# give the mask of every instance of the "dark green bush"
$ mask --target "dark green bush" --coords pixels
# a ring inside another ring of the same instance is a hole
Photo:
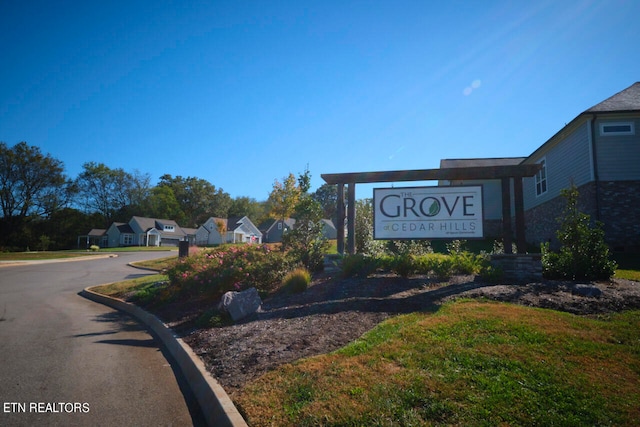
[[[560,220],[561,224],[557,234],[558,239],[561,245],[559,252],[552,252],[548,243],[541,245],[542,255],[543,277],[551,279],[588,280],[608,280],[614,275],[616,267],[615,261],[611,260],[609,249],[604,240],[603,224],[597,221],[592,227],[590,216],[578,211],[578,189],[572,184],[570,188],[562,190],[561,194],[568,202]]]
[[[376,257],[360,254],[355,254],[353,255],[348,255],[343,258],[342,265],[342,272],[345,277],[366,277],[376,271],[380,263]]]
[[[406,278],[416,273],[416,266],[415,257],[406,253],[405,255],[398,255],[394,257],[390,257],[389,269],[400,276]]]

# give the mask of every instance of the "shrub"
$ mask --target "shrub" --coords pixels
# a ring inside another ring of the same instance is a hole
[[[378,267],[379,263],[376,257],[360,254],[355,254],[353,255],[348,255],[343,258],[342,267],[342,272],[345,277],[351,277],[355,276],[360,277],[366,277],[374,272]]]
[[[434,258],[434,261],[432,265],[432,271],[436,279],[440,281],[448,280],[454,272],[454,266],[453,261],[451,257],[445,256],[441,256],[443,257]]]
[[[568,202],[560,220],[561,224],[557,236],[561,244],[560,251],[555,253],[550,250],[548,243],[541,245],[543,273],[544,277],[554,279],[587,280],[609,280],[615,272],[616,262],[609,259],[609,249],[604,240],[603,224],[597,221],[592,228],[589,215],[582,213],[578,210],[578,191],[573,183],[570,188],[562,190],[561,194]]]
[[[272,251],[266,246],[249,245],[235,246],[223,246],[207,251],[202,251],[180,260],[171,268],[166,270],[175,294],[204,295],[213,299],[219,297],[226,292],[232,290],[239,290],[255,287],[260,290],[271,290],[277,288],[285,274],[290,270],[290,264],[284,253]]]
[[[323,271],[324,267],[324,255],[328,247],[328,240],[323,236],[322,209],[320,203],[308,196],[302,196],[295,207],[296,222],[293,230],[283,235],[282,242],[282,247],[289,255],[293,263],[297,264],[300,263],[313,272]]]
[[[466,247],[467,241],[465,240],[454,240],[445,244],[447,251],[450,255],[457,255],[463,253]]]
[[[400,276],[406,278],[410,276],[415,273],[416,269],[414,258],[412,255],[407,254],[405,255],[400,255],[393,257],[390,267],[391,270]]]
[[[292,271],[287,274],[284,278],[282,283],[283,287],[287,292],[296,293],[300,293],[305,291],[311,282],[311,273],[307,269],[303,267],[299,267]]]
[[[407,240],[390,240],[386,242],[386,248],[389,253],[399,255],[411,255],[418,256],[433,253],[433,249],[429,240],[418,240],[411,239]]]
[[[504,274],[503,270],[499,267],[494,266],[487,264],[482,268],[478,274],[482,281],[489,283],[493,283],[495,284],[499,283],[502,279]]]
[[[485,264],[489,262],[487,257],[463,251],[450,255],[453,271],[459,274],[477,274],[481,271]]]
[[[89,251],[95,252],[99,251],[100,247],[97,245],[91,245],[89,249],[91,250]]]
[[[233,324],[233,322],[228,314],[222,312],[217,308],[213,308],[206,311],[199,316],[196,320],[196,326],[203,328],[212,328],[224,326]]]

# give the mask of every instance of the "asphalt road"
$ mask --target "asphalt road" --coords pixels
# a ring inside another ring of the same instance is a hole
[[[202,424],[201,413],[179,373],[174,371],[170,356],[165,354],[158,341],[146,331],[145,327],[130,317],[79,296],[78,292],[88,286],[113,282],[149,273],[127,266],[128,262],[167,256],[166,252],[121,253],[117,258],[68,262],[40,263],[0,268],[0,406],[0,426],[185,426]]]

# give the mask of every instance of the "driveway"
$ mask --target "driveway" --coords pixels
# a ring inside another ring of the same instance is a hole
[[[0,406],[0,426],[58,425],[63,426],[174,426],[199,425],[203,423],[200,411],[179,374],[173,368],[159,344],[142,325],[130,317],[79,296],[78,292],[88,286],[123,280],[150,273],[125,265],[130,262],[167,256],[165,252],[122,253],[118,257],[73,262],[35,263],[0,268]]]

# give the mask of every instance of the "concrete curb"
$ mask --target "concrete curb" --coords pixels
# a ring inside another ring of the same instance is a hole
[[[90,288],[86,288],[79,294],[86,298],[127,313],[135,317],[148,326],[160,339],[174,358],[199,403],[207,423],[210,426],[247,427],[247,424],[227,394],[217,381],[209,374],[200,358],[158,318],[136,306],[119,299],[113,298],[94,292]]]

